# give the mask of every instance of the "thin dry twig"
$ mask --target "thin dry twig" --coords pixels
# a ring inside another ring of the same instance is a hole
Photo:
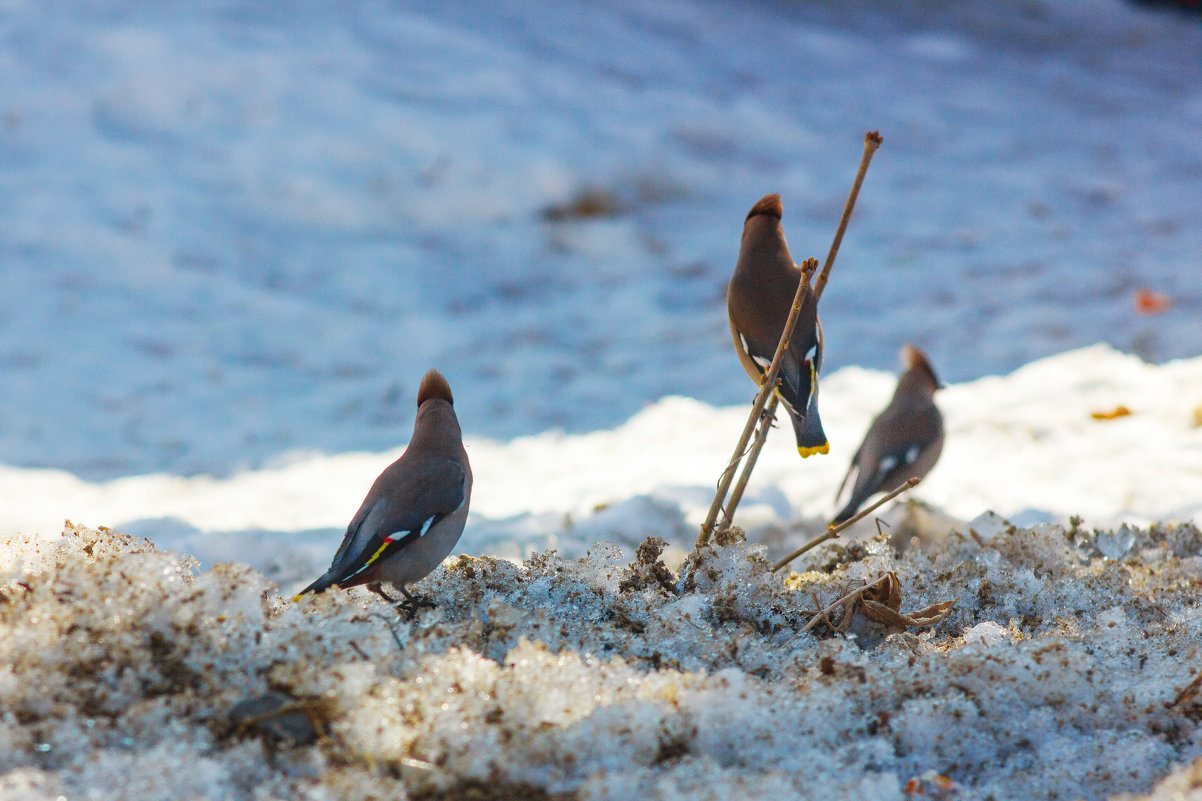
[[[385,624],[399,649],[403,651],[405,649],[405,645],[393,624],[397,619],[395,615],[389,616],[379,612],[369,614],[369,617],[373,617],[381,619]]]
[[[829,621],[828,615],[841,606],[857,599],[865,593],[889,580],[890,574],[886,573],[876,580],[852,591],[841,597],[827,607],[819,611],[799,633],[803,633],[810,630],[825,619]]]
[[[1179,691],[1174,700],[1166,704],[1166,707],[1172,708],[1191,700],[1202,694],[1202,672],[1198,672],[1200,673],[1188,684]]]
[[[815,605],[816,613],[831,630],[835,630],[835,625],[831,622],[823,608],[816,592],[811,591],[811,597]]]
[[[844,522],[834,525],[829,525],[825,532],[777,562],[772,569],[775,573],[799,556],[828,540],[838,537],[839,533],[870,514],[885,503],[918,485],[922,479],[913,477],[900,486]]]
[[[767,437],[769,431],[773,425],[779,400],[778,396],[773,393],[762,415],[755,439],[752,443],[745,460],[742,472],[731,493],[725,509],[721,527],[728,528],[732,523],[734,513],[738,506]]]
[[[813,293],[815,304],[819,300],[823,292],[855,204],[861,186],[872,157],[883,140],[878,131],[870,131],[865,136],[864,152],[838,227],[824,266],[814,283]]]
[[[706,545],[714,529],[718,514],[725,501],[737,467],[750,440],[756,424],[760,420],[769,396],[775,389],[784,354],[787,348],[801,310],[802,302],[818,264],[817,259],[809,258],[801,266],[802,273],[790,313],[787,319],[772,362],[762,381],[746,425],[734,451],[734,456],[721,477],[714,499],[695,545],[698,549]]]
[[[933,626],[946,618],[956,603],[955,599],[937,603],[909,613],[901,613],[902,591],[901,583],[895,573],[887,572],[874,581],[842,595],[828,607],[818,609],[804,628],[790,640],[824,622],[835,633],[844,631],[850,626],[853,616],[857,611],[869,620],[888,627],[917,628]],[[837,623],[832,622],[830,615],[837,609],[843,609]],[[820,605],[816,596],[812,595],[816,606]]]

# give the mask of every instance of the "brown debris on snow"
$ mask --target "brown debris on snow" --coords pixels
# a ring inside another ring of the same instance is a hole
[[[958,797],[1103,798],[1125,791],[1161,801],[1194,779],[1184,766],[1202,754],[1202,728],[1192,694],[1202,636],[1202,535],[1190,525],[1137,531],[1121,559],[1099,533],[1045,526],[1003,529],[987,540],[953,533],[938,548],[916,545],[897,557],[885,538],[866,542],[861,556],[822,571],[775,575],[759,549],[734,536],[692,553],[676,574],[663,565],[659,543],[649,539],[629,563],[615,547],[599,544],[580,560],[539,553],[521,563],[463,556],[450,559],[420,586],[440,604],[407,622],[365,591],[331,592],[290,604],[263,577],[243,566],[222,564],[201,572],[194,561],[116,532],[69,526],[58,540],[0,539],[0,797],[17,801],[46,797],[247,799],[403,797],[474,797],[486,787],[547,798],[847,797],[906,798],[906,788],[952,788]],[[801,632],[813,615],[814,597],[837,598],[866,586],[843,633]]]

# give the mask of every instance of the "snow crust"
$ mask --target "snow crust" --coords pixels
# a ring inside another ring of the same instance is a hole
[[[575,560],[544,552],[518,563],[487,557],[452,557],[420,586],[440,605],[409,622],[365,591],[332,591],[291,604],[257,571],[226,562],[201,571],[194,560],[116,532],[70,525],[56,539],[9,537],[0,546],[0,793],[12,801],[54,798],[313,799],[507,797],[604,799],[791,798],[1195,798],[1202,757],[1202,697],[1185,692],[1200,672],[1202,535],[1193,525],[1139,528],[1128,556],[1109,560],[1096,549],[1097,532],[1056,526],[1008,527],[988,541],[956,532],[935,549],[917,545],[898,558],[883,537],[785,578],[771,572],[761,549],[732,535],[690,557],[675,573],[660,561],[661,543],[650,539],[632,559],[602,542]],[[903,611],[955,599],[951,614],[929,629],[890,630],[859,615],[843,636],[821,625],[799,634],[816,609],[887,570],[898,575]],[[303,721],[288,727],[237,713],[239,704],[271,693],[285,698]]]
[[[1101,345],[1043,359],[1007,375],[950,385],[936,396],[945,416],[947,442],[938,465],[912,495],[918,505],[903,502],[881,511],[897,537],[934,536],[968,520],[983,538],[1008,522],[1060,522],[1079,515],[1087,525],[1113,530],[1099,545],[1118,559],[1131,547],[1122,525],[1195,521],[1202,517],[1202,357],[1154,366]],[[707,511],[717,479],[746,420],[746,407],[715,408],[689,398],[662,399],[614,429],[576,435],[554,432],[502,442],[468,436],[467,447],[476,478],[468,526],[458,547],[461,552],[518,558],[551,548],[574,558],[602,539],[633,549],[648,536],[663,537],[679,562]],[[374,454],[311,455],[292,462],[224,478],[151,475],[94,483],[61,472],[0,467],[0,532],[57,533],[63,518],[95,520],[191,554],[206,564],[223,561],[245,562],[297,590],[327,566],[348,521],[377,473],[400,454],[400,449]],[[735,521],[779,557],[825,526],[841,477],[873,415],[884,407],[896,381],[893,374],[847,367],[823,379],[822,414],[832,445],[831,455],[800,460],[785,430],[771,435]],[[858,524],[851,537],[875,533],[871,521]],[[996,514],[992,524],[978,518],[989,509]],[[1120,407],[1130,413],[1109,418]]]

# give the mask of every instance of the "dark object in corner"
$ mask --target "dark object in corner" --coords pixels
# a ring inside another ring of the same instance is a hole
[[[1166,8],[1185,13],[1197,13],[1202,12],[1202,0],[1128,0],[1136,5],[1160,8]]]

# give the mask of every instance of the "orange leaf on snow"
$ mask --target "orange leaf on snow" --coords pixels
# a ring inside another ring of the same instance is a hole
[[[1147,288],[1140,288],[1134,291],[1133,299],[1136,313],[1142,315],[1156,315],[1168,311],[1172,304],[1171,297]]]
[[[1109,420],[1133,414],[1130,409],[1124,405],[1120,405],[1109,411],[1092,411],[1090,417],[1096,420]]]

